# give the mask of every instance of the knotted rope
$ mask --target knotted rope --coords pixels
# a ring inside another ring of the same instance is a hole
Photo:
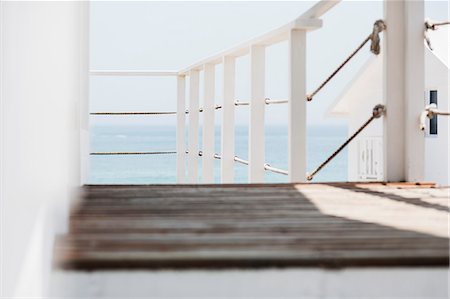
[[[379,55],[380,53],[380,33],[386,30],[386,25],[384,21],[382,20],[378,20],[374,23],[373,27],[373,31],[371,35],[370,36],[371,42],[371,46],[370,48],[372,53],[376,54],[374,55]]]
[[[384,105],[379,104],[374,107],[372,111],[372,115],[354,134],[350,137],[334,152],[320,165],[310,174],[307,174],[307,179],[308,181],[312,180],[315,175],[323,168],[334,158],[360,133],[375,119],[379,118],[384,115],[386,110]]]
[[[380,52],[381,47],[380,46],[380,33],[386,30],[386,23],[382,20],[378,20],[374,23],[372,32],[344,61],[344,62],[339,65],[335,71],[322,82],[316,90],[307,96],[307,101],[311,101],[316,94],[340,71],[365,45],[367,42],[371,41],[370,51],[377,56]]]
[[[433,31],[437,30],[439,26],[448,25],[450,24],[450,21],[437,22],[433,23],[427,20],[425,23],[424,38],[425,39],[430,50],[434,50],[433,49],[428,33],[429,30],[433,30]]]
[[[423,131],[425,130],[426,124],[426,118],[433,119],[435,116],[440,115],[450,116],[450,112],[438,110],[437,107],[437,105],[433,103],[434,104],[427,105],[422,113],[421,112],[420,118],[420,122],[419,129]]]

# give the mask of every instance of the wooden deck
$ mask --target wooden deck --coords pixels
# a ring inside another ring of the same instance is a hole
[[[395,184],[335,184],[221,185],[85,186],[84,197],[72,214],[69,235],[60,237],[55,248],[57,265],[62,268],[89,270],[100,269],[213,268],[296,267],[359,267],[372,266],[379,267],[416,266],[449,267],[449,240],[448,231],[449,209],[449,188],[435,188],[431,185]]]

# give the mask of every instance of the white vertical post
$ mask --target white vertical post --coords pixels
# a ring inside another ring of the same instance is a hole
[[[290,31],[288,43],[289,53],[288,102],[289,100],[288,113],[288,169],[290,182],[304,182],[306,179],[306,156],[307,152],[306,141],[306,31],[294,29]]]
[[[425,147],[423,133],[418,128],[418,118],[424,107],[424,46],[423,41],[424,19],[424,6],[423,1],[403,1],[385,1],[385,20],[387,27],[385,34],[384,43],[384,96],[387,112],[384,118],[384,172],[386,181],[422,181],[424,177],[424,151]]]
[[[405,126],[404,114],[405,108],[404,98],[405,68],[404,51],[405,53],[404,38],[405,25],[404,22],[404,1],[384,1],[385,18],[384,16],[387,27],[383,37],[383,49],[385,53],[383,57],[384,61],[383,76],[383,94],[387,111],[384,117],[384,146],[384,173],[386,181],[402,181],[406,179],[405,172],[405,160],[404,158],[405,146],[404,130]]]
[[[235,104],[234,106],[235,98],[235,57],[225,56],[223,59],[223,108],[221,142],[221,183],[230,183],[234,182],[234,157],[235,153],[234,149],[235,143],[234,129],[235,121],[234,119],[235,115]]]
[[[405,12],[406,20],[405,30],[406,44],[405,88],[406,115],[405,120],[406,147],[405,149],[407,181],[415,182],[424,181],[425,176],[425,143],[424,132],[418,129],[418,119],[424,108],[425,78],[425,58],[423,34],[424,34],[424,0],[416,1],[405,1],[406,8]]]
[[[185,149],[185,112],[186,108],[185,101],[185,76],[178,76],[177,79],[177,125],[176,134],[177,142],[176,146],[177,150],[177,183],[181,184],[185,182],[185,156],[186,158]]]
[[[199,122],[199,70],[192,70],[189,72],[190,80],[189,103],[189,142],[188,149],[189,153],[188,164],[188,183],[196,183],[198,180],[198,162]]]
[[[264,116],[265,108],[265,46],[250,46],[251,72],[251,92],[250,111],[249,134],[249,158],[248,177],[250,183],[263,183],[265,172],[264,166],[265,160],[265,144],[264,140],[265,134]]]
[[[215,102],[214,98],[215,92],[215,66],[212,64],[204,64],[204,86],[203,125],[203,154],[202,161],[203,183],[214,183],[214,158],[215,150],[214,146],[215,120]]]

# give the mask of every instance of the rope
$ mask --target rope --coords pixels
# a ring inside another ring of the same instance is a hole
[[[267,98],[265,99],[265,103],[266,105],[275,104],[281,104],[288,103],[288,100],[282,99],[273,99]]]
[[[90,113],[90,115],[165,115],[176,114],[176,112],[175,112],[169,111],[171,112],[98,112]]]
[[[156,151],[154,152],[91,152],[90,155],[153,155],[172,154],[176,154],[176,151]]]
[[[312,101],[313,97],[345,66],[365,45],[367,42],[371,41],[370,51],[377,56],[380,52],[380,39],[379,34],[385,30],[386,30],[386,26],[383,20],[378,20],[374,23],[372,32],[345,60],[337,68],[334,72],[323,81],[316,90],[307,96],[307,101]]]
[[[234,157],[234,161],[244,165],[249,165],[249,164],[248,160],[245,160],[240,158],[236,156]]]
[[[120,115],[173,115],[178,113],[175,111],[162,111],[160,112],[94,112],[89,114],[92,115],[111,115],[115,116]],[[213,108],[216,110],[220,109],[223,107],[221,105],[217,105]],[[199,112],[203,112],[204,108],[202,106],[200,109],[199,107]],[[185,110],[185,114],[189,114],[189,110]]]
[[[425,23],[425,26],[424,37],[430,50],[434,50],[433,49],[430,38],[429,39],[428,32],[429,30],[433,30],[433,31],[437,30],[439,26],[449,25],[450,23],[450,21],[437,22],[433,23],[427,20]]]
[[[265,165],[264,163],[264,169],[268,171],[271,171],[275,173],[286,175],[288,175],[288,171],[287,171],[273,167],[266,163]]]
[[[384,105],[378,104],[373,108],[372,115],[354,134],[350,137],[334,152],[318,167],[310,174],[306,176],[308,181],[312,180],[315,175],[323,168],[334,158],[348,145],[351,141],[367,127],[374,119],[379,118],[384,114],[386,110]]]
[[[426,29],[436,30],[438,29],[437,27],[445,25],[450,25],[450,21],[437,22],[433,23],[432,23],[428,21],[425,22]]]
[[[241,100],[236,100],[234,103],[235,106],[249,106],[250,104],[249,102],[239,101]]]
[[[427,117],[430,119],[434,118],[437,115],[450,116],[450,112],[438,110],[436,104],[429,104],[431,105],[427,105],[422,113],[421,112],[420,118],[420,122],[419,129],[422,131],[424,131],[426,126],[426,119]]]
[[[222,106],[220,105],[215,105],[214,110],[218,110],[222,108]],[[199,110],[200,113],[204,112],[204,108],[202,107],[200,107]],[[184,112],[187,114],[189,114],[189,111],[187,110]]]

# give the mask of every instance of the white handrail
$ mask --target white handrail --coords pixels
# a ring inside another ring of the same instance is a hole
[[[239,57],[248,54],[251,46],[269,46],[288,39],[289,37],[289,32],[294,29],[298,29],[311,30],[319,28],[322,26],[322,20],[318,19],[330,9],[340,2],[340,0],[321,0],[304,13],[294,20],[280,27],[270,31],[257,37],[244,42],[238,45],[201,60],[183,69],[179,73],[179,75],[187,75],[190,70],[201,70],[205,64],[218,64],[222,63],[222,58],[228,56]]]
[[[178,75],[178,71],[156,70],[90,70],[90,75],[97,76],[142,76],[157,77],[172,76],[176,76]]]

